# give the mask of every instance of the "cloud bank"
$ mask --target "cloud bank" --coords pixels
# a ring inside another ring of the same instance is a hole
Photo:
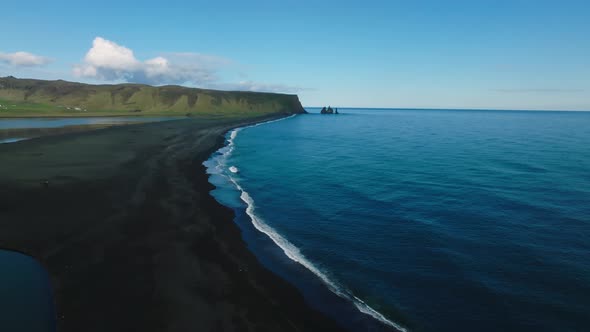
[[[155,85],[172,84],[187,84],[206,88],[230,90],[238,90],[293,93],[304,89],[280,84],[263,84],[250,81],[244,81],[237,83],[224,83],[219,76],[219,71],[230,67],[234,64],[231,60],[218,56],[195,53],[165,53],[151,59],[141,60],[136,57],[131,49],[101,37],[95,37],[92,46],[83,59],[82,63],[75,65],[73,71],[74,75],[78,77],[110,81],[122,81]]]
[[[6,53],[0,52],[0,63],[4,63],[16,67],[29,67],[42,66],[47,64],[51,62],[51,59],[43,56],[37,55],[28,52],[21,51],[13,53]]]
[[[172,53],[143,61],[137,59],[131,49],[100,37],[96,37],[93,42],[92,48],[88,51],[82,63],[74,66],[74,76],[104,80],[122,80],[132,82],[158,85],[163,84],[180,84],[188,82],[201,85],[209,83],[216,80],[215,73],[218,65],[228,62],[224,59],[190,53]]]

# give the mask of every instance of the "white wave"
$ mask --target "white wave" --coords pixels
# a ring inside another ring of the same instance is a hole
[[[351,301],[359,311],[376,319],[382,323],[402,332],[409,332],[406,328],[388,319],[376,310],[354,295],[344,287],[339,285],[334,281],[330,279],[326,273],[322,271],[304,256],[299,249],[255,214],[255,204],[252,198],[239,184],[236,179],[227,174],[227,177],[240,192],[240,197],[246,205],[246,212],[255,228],[269,237],[284,253],[287,257],[303,266],[320,278],[321,281],[334,293],[340,297]],[[288,118],[281,118],[281,119],[264,122],[248,126],[237,128],[230,132],[227,145],[217,151],[218,155],[216,159],[217,164],[216,168],[222,169],[226,164],[227,161],[234,149],[234,141],[240,131],[244,129],[283,120]],[[237,173],[232,170],[233,166],[229,168],[232,173]]]
[[[232,131],[230,135],[230,139],[233,141],[237,135],[238,131],[238,129],[236,129]]]
[[[223,173],[220,171],[227,167],[227,161],[231,155],[234,149],[234,141],[240,131],[249,128],[258,126],[263,124],[267,124],[284,120],[294,117],[296,114],[291,115],[291,116],[283,118],[268,121],[246,126],[233,129],[229,134],[227,140],[227,144],[223,147],[216,151],[215,155],[213,158],[217,165],[216,167],[220,172],[216,173]]]
[[[357,297],[334,282],[330,278],[303,255],[298,248],[291,243],[255,214],[255,208],[254,201],[248,193],[238,184],[236,180],[230,177],[230,179],[241,193],[240,198],[247,204],[246,212],[251,219],[252,223],[257,230],[265,234],[292,260],[299,263],[316,275],[327,285],[330,290],[339,296],[350,301],[363,313],[371,316],[381,322],[402,332],[407,332],[407,329],[390,320]]]
[[[233,173],[238,173],[238,171],[239,171],[237,167],[233,166],[232,166],[228,168],[230,169],[229,170]]]
[[[408,330],[400,325],[388,319],[383,315],[368,305],[363,301],[356,296],[352,295],[354,298],[353,303],[361,312],[371,316],[383,323],[392,327],[402,332],[408,332]]]

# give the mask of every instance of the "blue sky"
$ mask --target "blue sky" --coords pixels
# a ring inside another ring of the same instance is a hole
[[[590,1],[476,1],[355,1],[350,3],[339,1],[173,1],[103,1],[84,4],[80,1],[11,1],[3,5],[0,24],[0,75],[49,79],[63,79],[94,83],[134,81],[155,84],[174,84],[225,89],[241,89],[297,93],[306,107],[320,105],[371,107],[544,109],[590,110]]]

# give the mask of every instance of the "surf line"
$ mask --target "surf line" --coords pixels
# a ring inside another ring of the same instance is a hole
[[[382,314],[367,304],[344,287],[339,285],[334,281],[329,278],[327,274],[322,271],[303,255],[299,249],[255,214],[255,204],[253,199],[245,189],[238,183],[236,179],[226,172],[221,173],[230,180],[239,191],[241,200],[246,204],[246,214],[249,216],[253,226],[260,232],[268,236],[283,252],[288,258],[302,265],[320,279],[334,294],[351,302],[362,313],[370,316],[384,324],[393,328],[401,332],[409,332],[408,329],[388,319]],[[217,162],[220,169],[227,169],[226,163],[234,149],[234,141],[240,131],[245,129],[288,119],[297,115],[293,115],[288,117],[259,123],[233,129],[230,133],[226,146],[218,150],[218,155]]]

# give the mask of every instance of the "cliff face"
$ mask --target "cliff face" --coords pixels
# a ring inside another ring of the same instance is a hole
[[[36,113],[48,115],[52,113],[88,113],[107,112],[113,114],[168,114],[172,115],[185,114],[250,114],[255,115],[276,113],[289,114],[306,113],[296,95],[235,91],[222,91],[174,86],[163,86],[157,87],[139,84],[93,85],[63,81],[51,81],[28,79],[19,79],[12,77],[0,78],[0,116],[12,115],[17,112]]]

